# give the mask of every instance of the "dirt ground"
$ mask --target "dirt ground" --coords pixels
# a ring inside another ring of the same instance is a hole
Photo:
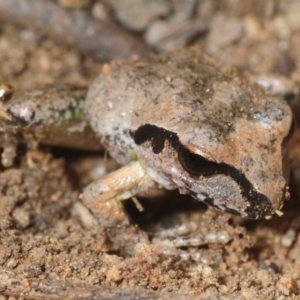
[[[37,149],[25,143],[18,146],[18,155],[10,167],[1,166],[0,181],[0,299],[250,299],[300,299],[300,211],[299,207],[300,157],[300,136],[297,131],[290,143],[291,177],[291,199],[285,206],[281,217],[275,216],[270,220],[245,220],[210,208],[176,192],[164,192],[153,199],[139,199],[145,211],[139,212],[131,199],[125,203],[128,213],[152,238],[152,242],[136,244],[134,256],[126,255],[110,244],[79,199],[82,189],[99,174],[116,168],[116,163],[104,159],[104,153],[73,150],[40,145]],[[221,65],[235,67],[255,76],[273,76],[287,82],[284,97],[290,102],[297,119],[299,107],[298,84],[300,80],[300,2],[296,0],[231,0],[227,1],[213,0],[98,0],[0,0],[0,80],[14,85],[16,97],[27,91],[45,87],[66,85],[87,87],[101,70],[103,63],[113,59],[123,60],[157,51],[161,52],[196,44],[216,59]],[[198,225],[191,235],[207,237],[202,246],[184,248],[170,253],[162,252],[155,242],[165,230],[193,222]]]

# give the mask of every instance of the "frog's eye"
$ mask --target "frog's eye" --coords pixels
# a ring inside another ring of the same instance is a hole
[[[215,160],[210,154],[205,152],[200,149],[193,146],[188,145],[181,147],[181,148],[178,153],[178,158],[180,163],[185,170],[192,175],[201,176],[209,176],[213,174],[215,172],[216,168],[216,164]]]

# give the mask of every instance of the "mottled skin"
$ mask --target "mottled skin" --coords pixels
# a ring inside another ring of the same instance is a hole
[[[92,127],[106,146],[111,156],[122,165],[138,159],[149,177],[166,188],[179,188],[181,192],[190,194],[194,197],[223,210],[246,217],[253,218],[268,217],[281,208],[284,202],[289,196],[287,186],[288,168],[284,153],[286,138],[289,134],[292,122],[292,114],[288,105],[282,100],[266,95],[263,90],[256,85],[249,84],[222,72],[211,59],[202,54],[199,50],[189,49],[153,56],[148,59],[121,64],[114,62],[104,67],[102,73],[96,80],[89,90],[86,103],[86,113]],[[200,160],[195,156],[188,153],[200,154]]]
[[[16,136],[20,143],[33,144],[42,144],[79,149],[83,149],[96,150],[103,149],[98,140],[86,121],[83,110],[84,101],[86,94],[86,89],[80,88],[67,88],[63,86],[59,86],[55,88],[47,88],[23,93],[20,97],[9,100],[4,99],[10,96],[9,85],[0,82],[0,132]],[[5,93],[8,89],[8,95]]]
[[[182,192],[225,211],[249,218],[269,217],[275,212],[279,213],[284,201],[289,198],[287,183],[288,169],[285,152],[285,145],[291,132],[292,114],[288,105],[282,100],[266,95],[258,85],[246,83],[240,78],[223,72],[213,61],[198,50],[187,49],[165,54],[155,55],[146,59],[121,64],[113,62],[103,67],[103,71],[90,88],[85,105],[86,116],[83,111],[84,90],[59,88],[29,92],[18,98],[9,100],[12,92],[9,85],[0,82],[0,140],[3,150],[1,157],[2,166],[9,167],[13,165],[16,154],[16,145],[20,142],[32,147],[39,143],[87,149],[99,149],[101,140],[112,157],[125,166],[91,183],[83,192],[81,199],[97,219],[100,227],[105,230],[113,243],[128,253],[133,253],[134,245],[139,241],[146,241],[149,236],[131,223],[120,201],[161,186],[170,189],[178,188]],[[204,241],[200,237],[198,244]],[[93,130],[88,126],[89,121]]]

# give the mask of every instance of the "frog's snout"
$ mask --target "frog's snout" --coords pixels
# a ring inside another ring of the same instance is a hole
[[[272,210],[269,215],[267,214],[263,217],[267,219],[271,218],[272,214],[276,214],[279,216],[284,215],[281,211],[284,205],[284,203],[290,199],[290,191],[289,186],[284,179],[283,177],[280,183],[274,184],[274,189],[271,195],[270,200],[272,206]]]
[[[248,214],[247,218],[255,219],[264,218],[268,219],[272,217],[272,215],[276,214],[280,216],[284,213],[280,212],[286,200],[287,202],[290,198],[289,186],[287,185],[286,180],[282,177],[278,175],[278,179],[274,181],[272,185],[264,190],[256,193],[256,198],[250,199],[249,205],[246,211],[247,215]]]
[[[237,172],[232,166],[226,166],[226,172],[217,176],[209,178],[210,185],[216,187],[212,189],[207,189],[207,193],[202,193],[199,191],[195,196],[198,200],[202,201],[223,211],[246,218],[253,219],[269,218],[274,214],[281,215],[280,209],[281,210],[285,201],[286,201],[290,198],[289,188],[284,177],[279,175],[272,178],[272,184],[267,185],[260,182],[261,186],[258,186],[252,183],[242,172]]]

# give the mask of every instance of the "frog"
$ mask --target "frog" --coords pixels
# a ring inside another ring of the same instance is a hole
[[[125,210],[122,201],[157,188],[163,188],[169,190],[178,189],[180,193],[189,195],[198,200],[225,212],[250,219],[269,218],[275,213],[280,215],[284,203],[290,196],[288,184],[289,170],[286,145],[294,129],[293,115],[288,104],[280,98],[267,94],[264,89],[231,71],[225,70],[212,59],[196,47],[176,50],[168,53],[154,54],[146,58],[136,59],[123,63],[113,61],[103,65],[102,71],[88,89],[83,108],[84,117],[81,123],[91,128],[94,134],[92,145],[102,144],[113,159],[123,166],[117,170],[101,177],[90,184],[84,189],[80,197],[83,204],[87,207],[113,243],[120,246],[128,253],[132,252],[136,243],[148,241],[148,235],[132,222]],[[24,99],[17,105],[10,101],[1,104],[1,114],[12,128],[27,127],[32,128],[41,122],[34,113],[21,114],[20,107],[25,108]],[[84,139],[84,133],[80,139]]]

